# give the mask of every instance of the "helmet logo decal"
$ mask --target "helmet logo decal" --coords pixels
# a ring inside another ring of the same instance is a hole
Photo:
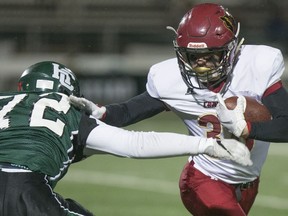
[[[207,44],[203,42],[198,43],[196,42],[189,42],[187,46],[187,48],[199,49],[206,48],[207,48]]]
[[[71,70],[67,68],[59,68],[59,65],[55,63],[51,63],[53,64],[53,73],[52,77],[58,79],[61,84],[62,85],[71,91],[75,90],[74,89],[74,87],[71,83],[71,77],[74,81],[75,79],[75,78]]]
[[[36,88],[45,89],[51,89],[52,91],[54,83],[54,82],[50,80],[44,80],[38,79],[36,82]]]
[[[233,34],[234,30],[234,20],[232,16],[227,12],[226,13],[224,16],[220,17],[220,18],[223,22],[226,28],[232,32]]]

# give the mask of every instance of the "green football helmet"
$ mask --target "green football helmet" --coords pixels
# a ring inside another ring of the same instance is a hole
[[[63,93],[69,96],[70,95],[80,96],[80,89],[78,80],[73,72],[65,66],[59,63],[51,61],[43,61],[30,66],[23,73],[20,78],[18,82],[18,91],[39,92],[58,92]]]

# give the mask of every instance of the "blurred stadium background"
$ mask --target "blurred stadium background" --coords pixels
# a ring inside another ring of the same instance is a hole
[[[150,66],[157,62],[174,56],[172,44],[174,34],[166,29],[167,24],[176,28],[184,13],[194,4],[209,1],[192,0],[0,0],[0,91],[16,90],[17,80],[25,68],[39,61],[46,60],[52,60],[60,62],[66,65],[74,71],[80,79],[83,92],[86,97],[101,104],[123,101],[141,92],[145,89],[146,74]],[[110,156],[99,156],[74,166],[69,174],[56,189],[67,196],[72,196],[94,211],[96,215],[135,215],[139,216],[144,215],[189,215],[181,204],[178,194],[177,185],[178,177],[187,157],[156,160],[139,160],[121,159]],[[211,2],[223,4],[241,23],[240,36],[244,36],[246,44],[264,44],[274,46],[281,49],[286,60],[288,53],[288,1],[276,0],[221,0]],[[286,164],[288,164],[288,147],[284,144],[273,144],[263,172],[261,188],[258,197],[250,215],[255,216],[288,215],[288,173]],[[181,123],[175,117],[168,114],[128,127],[132,129],[145,130],[171,131],[186,133]],[[288,78],[286,70],[283,79],[286,86]]]

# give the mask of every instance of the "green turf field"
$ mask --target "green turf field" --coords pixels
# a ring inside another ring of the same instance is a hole
[[[71,166],[69,173],[65,177],[57,186],[56,191],[66,197],[70,197],[75,199],[99,216],[188,216],[188,213],[182,204],[178,192],[178,177],[188,157],[183,157],[164,159],[143,160],[119,158],[114,156],[106,155],[95,156],[77,164]],[[263,170],[262,175],[259,194],[249,216],[288,216],[288,144],[272,144],[269,155]],[[181,122],[172,115],[168,114],[164,114],[129,127],[136,130],[175,131],[181,133],[187,133]]]

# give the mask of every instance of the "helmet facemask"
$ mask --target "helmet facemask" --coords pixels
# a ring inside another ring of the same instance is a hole
[[[192,49],[181,47],[175,46],[176,54],[180,68],[182,76],[187,86],[191,89],[212,89],[216,87],[225,80],[232,70],[235,59],[235,53],[237,42],[236,37],[235,39],[228,44],[228,45],[221,48],[209,49]],[[197,64],[197,61],[202,58],[204,58],[207,63],[206,65]]]

